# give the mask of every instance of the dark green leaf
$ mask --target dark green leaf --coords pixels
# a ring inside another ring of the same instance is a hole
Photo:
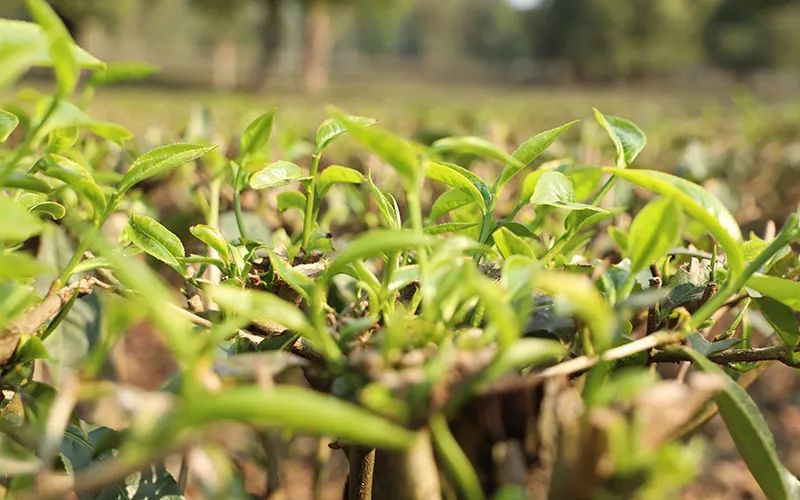
[[[765,317],[785,345],[793,346],[797,345],[800,338],[800,328],[796,317],[794,311],[783,303],[768,297],[762,297],[755,300],[764,317]]]

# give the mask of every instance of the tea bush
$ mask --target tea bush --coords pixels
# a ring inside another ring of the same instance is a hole
[[[425,145],[403,139],[368,119],[333,108],[317,131],[304,166],[270,157],[269,141],[277,118],[274,109],[261,115],[226,149],[205,142],[168,144],[140,152],[128,144],[133,136],[123,126],[94,120],[81,109],[97,85],[137,76],[138,67],[105,65],[75,45],[53,11],[41,0],[27,1],[34,23],[0,20],[0,86],[7,87],[32,66],[52,66],[58,84],[51,96],[27,94],[0,112],[0,333],[0,465],[7,498],[158,498],[189,494],[216,498],[245,497],[245,476],[234,440],[244,432],[247,452],[269,472],[267,494],[280,492],[283,445],[299,434],[323,436],[349,458],[349,479],[341,488],[347,498],[559,498],[670,497],[696,478],[704,443],[690,435],[719,411],[750,471],[769,498],[798,498],[798,481],[779,460],[767,423],[745,389],[771,360],[797,367],[800,262],[790,246],[800,240],[800,218],[792,214],[778,232],[745,239],[727,208],[704,188],[679,177],[633,166],[647,139],[630,120],[593,111],[616,151],[613,166],[578,165],[566,158],[530,166],[577,122],[538,133],[510,153],[479,137],[446,137]],[[164,387],[149,391],[120,384],[108,370],[110,353],[125,331],[142,322],[153,326],[170,351],[177,368]],[[197,218],[174,233],[158,218],[148,191],[163,182],[194,209]],[[325,153],[332,142],[353,141],[374,157],[359,169],[325,162]],[[638,187],[644,206],[615,206],[608,195],[619,182]],[[111,400],[123,422],[112,430],[92,408]],[[767,320],[775,336],[754,336],[750,318],[757,313]],[[476,157],[497,167],[483,178],[468,168]],[[235,224],[233,236],[220,219],[230,206]],[[180,470],[165,467],[166,458],[182,456]],[[273,223],[267,232],[255,211],[266,212]],[[76,95],[82,68],[91,74]]]

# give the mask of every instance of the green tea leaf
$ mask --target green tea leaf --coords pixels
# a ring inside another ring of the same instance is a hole
[[[95,182],[89,173],[84,167],[65,157],[53,154],[50,154],[45,157],[46,165],[44,172],[47,176],[55,178],[65,183],[74,189],[86,199],[94,208],[96,217],[99,217],[104,211],[106,207],[106,199],[102,190]]]
[[[347,127],[335,118],[327,118],[319,127],[316,134],[316,149],[317,153],[322,152],[334,139],[347,132]],[[376,120],[364,117],[350,115],[346,118],[351,122],[363,126],[369,126],[375,124]]]
[[[548,171],[540,175],[533,194],[530,199],[530,202],[535,205],[554,205],[562,203],[569,203],[574,202],[574,190],[571,182],[564,174],[554,171]]]
[[[614,144],[616,151],[616,166],[622,168],[631,165],[646,144],[647,139],[645,133],[634,123],[626,119],[610,115],[605,115],[594,107],[594,114],[597,121],[606,131]]]
[[[240,141],[240,158],[243,159],[258,152],[264,148],[272,132],[276,110],[274,109],[263,114],[250,123],[246,129]]]
[[[143,154],[136,159],[120,183],[119,192],[123,193],[138,183],[146,179],[166,172],[201,157],[217,147],[193,144],[178,143],[155,148]]]
[[[501,227],[493,232],[493,238],[497,247],[504,259],[506,259],[513,255],[521,255],[535,259],[535,254],[531,248],[521,237],[516,235],[512,231],[505,227]]]
[[[389,193],[385,193],[382,191],[375,185],[370,176],[368,179],[368,183],[380,213],[387,227],[391,229],[400,229],[402,226],[402,222],[398,205],[393,196]]]
[[[15,130],[19,123],[19,118],[14,114],[0,109],[0,144],[6,141],[13,131]]]
[[[437,154],[449,153],[466,154],[484,157],[500,161],[507,164],[511,165],[515,168],[520,169],[525,166],[522,162],[505,151],[487,140],[479,137],[469,136],[462,137],[449,137],[437,140],[432,145],[430,149],[432,153]]]
[[[479,478],[471,463],[452,434],[445,418],[440,413],[431,417],[430,424],[431,432],[435,448],[444,463],[445,468],[449,473],[460,493],[459,497],[468,500],[482,500],[484,497]]]
[[[0,187],[16,189],[21,189],[32,192],[44,193],[48,193],[52,190],[48,183],[32,174],[23,173],[18,171],[11,171],[4,179],[0,180]]]
[[[338,347],[327,332],[318,332],[309,321],[304,313],[294,305],[270,293],[252,290],[245,290],[224,285],[211,288],[209,291],[211,298],[223,308],[231,313],[235,313],[243,323],[255,321],[273,323],[281,325],[293,332],[305,337],[315,345],[328,359],[336,359],[342,356]]]
[[[254,386],[242,386],[228,389],[208,397],[193,398],[167,414],[162,431],[155,434],[158,439],[170,438],[177,430],[195,428],[199,426],[225,420],[239,421],[262,426],[278,426],[294,432],[307,432],[323,436],[331,436],[346,442],[384,448],[403,448],[408,446],[415,437],[414,433],[378,416],[332,396],[303,388],[287,386],[277,386],[267,389]]]
[[[724,373],[722,369],[695,351],[687,348],[685,351],[699,368],[706,372],[718,375],[724,383],[722,391],[718,392],[714,398],[720,413],[744,461],[768,498],[773,499],[792,499],[800,496],[800,483],[781,463],[777,454],[773,437],[759,409],[744,389]]]
[[[41,27],[48,42],[49,50],[58,83],[60,95],[68,95],[73,92],[78,82],[80,69],[77,57],[73,50],[74,43],[71,36],[58,15],[44,0],[26,0],[26,5],[33,19]]]
[[[318,179],[317,188],[322,197],[335,183],[342,183],[361,184],[364,180],[364,175],[354,169],[338,165],[332,165],[325,168],[320,174]]]
[[[452,189],[439,196],[431,208],[429,215],[430,219],[436,219],[456,209],[467,205],[474,202],[474,198],[469,192],[459,189]]]
[[[331,263],[325,273],[323,281],[327,281],[336,274],[343,272],[344,268],[354,261],[370,258],[382,253],[401,251],[428,245],[433,241],[429,236],[417,234],[406,230],[374,230],[365,233],[352,241],[336,257]]]
[[[53,220],[59,220],[66,215],[66,207],[56,202],[46,201],[45,202],[35,203],[29,207],[30,212],[46,214]]]
[[[42,229],[43,225],[37,217],[28,212],[28,210],[8,197],[0,195],[0,214],[2,214],[2,224],[0,224],[0,242],[6,243],[23,241],[32,236],[39,233]]]
[[[757,291],[761,294],[776,300],[797,311],[800,311],[800,282],[793,281],[783,278],[755,273],[747,280],[747,286]]]
[[[291,267],[288,263],[273,253],[270,253],[269,257],[273,269],[278,276],[293,289],[303,297],[306,301],[310,301],[311,294],[315,283],[312,279]]]
[[[89,84],[95,86],[116,84],[117,83],[139,81],[144,80],[160,72],[160,68],[154,65],[142,62],[134,61],[117,61],[107,63],[103,68],[93,71],[88,81]]]
[[[138,214],[131,214],[127,228],[127,235],[136,246],[153,257],[167,264],[182,274],[186,273],[179,262],[185,257],[185,251],[182,243],[178,237],[158,222],[150,217]]]
[[[36,259],[25,253],[19,252],[13,252],[9,253],[0,253],[0,279],[8,280],[9,279],[18,279],[29,278],[41,275],[50,272],[50,268],[38,262]]]
[[[398,172],[406,189],[416,189],[416,185],[421,176],[418,153],[415,147],[403,139],[382,128],[364,124],[362,120],[354,119],[337,110],[333,110],[331,114],[342,124],[355,139],[374,153]]]
[[[424,234],[434,235],[460,231],[476,227],[479,223],[463,222],[445,222],[447,223],[435,224],[428,226],[423,229]]]
[[[486,209],[485,201],[481,193],[478,189],[468,178],[448,164],[429,161],[426,168],[426,176],[432,179],[446,184],[456,189],[463,191],[469,195],[472,201],[476,202],[484,213]]]
[[[794,312],[792,309],[783,303],[769,297],[756,298],[755,301],[765,318],[773,328],[784,345],[795,346],[800,338],[800,327]]]
[[[250,187],[257,190],[262,189],[282,186],[305,177],[300,167],[293,163],[286,161],[277,161],[258,171],[250,178]]]
[[[631,225],[628,237],[629,246],[627,250],[631,261],[630,272],[635,275],[663,256],[679,239],[683,222],[681,207],[671,198],[661,198],[646,205],[634,219]]]
[[[0,19],[0,55],[10,54],[14,48],[23,47],[33,52],[29,64],[37,66],[52,66],[53,64],[48,48],[49,44],[48,38],[40,25],[31,22],[5,19]],[[97,69],[105,66],[102,62],[72,42],[71,47],[79,66]]]
[[[190,227],[191,234],[204,243],[210,248],[214,249],[220,257],[225,263],[229,263],[231,257],[228,242],[219,231],[212,227],[204,224],[198,224]]]
[[[511,156],[517,160],[518,164],[507,164],[502,170],[497,182],[497,188],[498,192],[518,173],[538,157],[556,140],[573,126],[581,120],[575,120],[560,126],[537,134],[523,142],[512,154]],[[524,167],[519,167],[520,163]]]
[[[702,187],[684,179],[659,171],[638,169],[604,168],[603,170],[661,195],[674,198],[684,211],[702,223],[705,227],[715,238],[725,252],[730,270],[734,276],[740,275],[744,267],[742,251],[740,247],[741,233],[738,225],[732,215],[719,200]]]
[[[284,211],[290,208],[295,208],[302,211],[305,209],[306,201],[306,196],[298,191],[286,191],[278,194],[277,199],[277,207],[279,211]]]
[[[117,124],[99,121],[92,121],[84,126],[85,128],[96,135],[112,142],[119,146],[124,146],[127,141],[133,138],[133,133],[128,129]]]

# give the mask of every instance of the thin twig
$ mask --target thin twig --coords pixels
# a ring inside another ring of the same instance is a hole
[[[796,348],[792,346],[779,345],[775,346],[743,349],[731,349],[715,353],[708,355],[709,360],[719,364],[743,363],[769,361],[777,361],[794,368],[800,367],[800,363],[794,360],[793,354]],[[649,357],[649,362],[660,363],[665,363],[670,362],[674,363],[692,360],[684,352],[677,351],[662,351],[654,353]]]

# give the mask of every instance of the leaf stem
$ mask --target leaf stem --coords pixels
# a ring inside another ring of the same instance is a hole
[[[234,177],[234,192],[233,197],[234,213],[238,229],[240,234],[240,238],[243,240],[247,238],[247,233],[241,205],[241,195],[240,197],[241,188],[240,184],[241,180],[241,173],[242,169],[240,166],[236,166],[236,171]]]
[[[317,174],[321,156],[321,152],[316,152],[312,157],[310,173],[311,178],[306,189],[306,203],[304,211],[304,217],[302,243],[302,248],[305,249],[309,246],[312,233],[314,218],[314,207],[315,205]]]

